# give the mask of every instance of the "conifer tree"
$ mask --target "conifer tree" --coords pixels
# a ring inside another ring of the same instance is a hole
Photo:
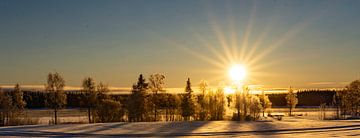
[[[193,91],[191,87],[191,85],[190,78],[188,78],[185,89],[186,94],[183,95],[182,100],[181,107],[182,115],[186,121],[190,120],[190,117],[194,115],[195,111],[195,104],[194,102],[192,93]]]
[[[147,107],[147,99],[148,83],[146,83],[144,78],[142,74],[140,74],[139,78],[137,83],[133,85],[132,92],[127,101],[127,106],[129,121],[145,121],[145,118],[146,120],[148,116],[147,115],[148,108]]]

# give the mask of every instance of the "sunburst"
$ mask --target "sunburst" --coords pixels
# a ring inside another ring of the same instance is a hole
[[[238,72],[235,76],[242,79],[243,83],[251,84],[260,82],[257,77],[266,76],[275,76],[276,73],[267,72],[266,69],[283,61],[281,59],[268,62],[263,62],[264,59],[275,50],[282,46],[309,25],[309,23],[315,19],[316,15],[304,21],[294,25],[294,26],[277,39],[274,39],[272,43],[264,45],[265,40],[271,32],[272,25],[274,25],[274,22],[270,22],[260,34],[259,36],[251,36],[255,24],[256,14],[256,5],[254,5],[250,13],[250,18],[245,28],[241,39],[238,38],[239,34],[235,28],[236,23],[234,18],[229,18],[229,28],[232,28],[230,32],[224,33],[225,31],[221,29],[222,25],[217,22],[218,20],[213,16],[209,16],[209,23],[216,38],[217,44],[212,43],[203,37],[204,35],[193,30],[192,34],[197,41],[206,49],[210,50],[210,53],[202,53],[202,51],[196,51],[190,46],[180,42],[176,42],[176,39],[166,39],[166,40],[180,49],[214,66],[214,69],[199,70],[202,72],[208,72],[213,74],[209,82],[228,82],[234,81],[231,76],[225,75],[229,69],[234,65],[241,65],[243,69],[240,70],[247,70],[243,74]],[[248,40],[251,38],[256,41],[252,43]],[[244,74],[246,74],[246,79],[242,78]]]

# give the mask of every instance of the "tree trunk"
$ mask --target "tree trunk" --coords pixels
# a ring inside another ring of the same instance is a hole
[[[156,123],[157,119],[157,107],[155,102],[154,107],[154,113],[155,111],[154,116],[154,120]]]
[[[292,112],[292,108],[290,106],[289,111],[289,116],[291,116]]]
[[[89,123],[92,123],[91,118],[91,109],[92,108],[88,107],[88,119]]]
[[[265,117],[265,110],[263,110],[263,117]]]
[[[166,121],[169,121],[170,120],[168,116],[168,108],[166,108],[165,111],[165,115]]]
[[[240,121],[240,110],[237,110],[237,121]]]
[[[54,119],[55,126],[57,123],[57,109],[54,109],[54,115],[55,121]]]
[[[155,92],[154,101],[154,113],[155,111],[154,118],[155,116],[154,120],[156,123],[157,119],[157,92]]]

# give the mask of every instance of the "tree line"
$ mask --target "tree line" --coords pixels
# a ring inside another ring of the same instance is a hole
[[[202,80],[199,85],[200,93],[194,94],[190,78],[186,81],[184,92],[179,94],[167,93],[165,89],[165,76],[161,74],[152,74],[147,80],[141,73],[137,82],[133,84],[131,94],[125,95],[115,95],[107,94],[109,90],[108,86],[101,82],[97,83],[93,78],[89,77],[84,78],[82,82],[82,89],[78,92],[65,92],[65,79],[58,73],[49,73],[47,77],[47,82],[45,86],[45,92],[38,92],[22,91],[20,85],[16,84],[12,92],[3,92],[0,87],[0,120],[2,125],[8,125],[17,120],[25,108],[39,108],[46,107],[53,110],[54,116],[53,123],[58,124],[58,112],[67,107],[76,107],[87,108],[88,123],[128,121],[130,122],[149,121],[156,121],[163,120],[167,121],[214,120],[223,120],[227,111],[233,113],[231,120],[257,120],[261,115],[265,116],[265,111],[273,106],[288,106],[290,116],[292,111],[297,105],[305,106],[317,105],[325,103],[337,107],[339,115],[339,117],[348,114],[355,115],[359,115],[359,94],[360,84],[359,80],[353,82],[343,90],[339,91],[329,91],[311,90],[295,92],[290,88],[288,93],[282,94],[251,94],[248,86],[234,87],[235,93],[224,95],[224,86],[220,85],[216,88],[210,88],[207,81]]]

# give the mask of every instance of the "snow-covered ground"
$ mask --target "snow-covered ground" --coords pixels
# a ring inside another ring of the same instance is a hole
[[[269,120],[256,122],[215,121],[196,122],[147,122],[129,123],[125,122],[117,123],[80,124],[47,125],[38,125],[22,126],[4,127],[0,128],[0,136],[7,136],[22,137],[26,136],[37,137],[115,137],[202,137],[237,137],[241,136],[246,137],[360,137],[360,120],[332,121],[328,121],[310,120],[301,118],[285,117],[282,121]]]

